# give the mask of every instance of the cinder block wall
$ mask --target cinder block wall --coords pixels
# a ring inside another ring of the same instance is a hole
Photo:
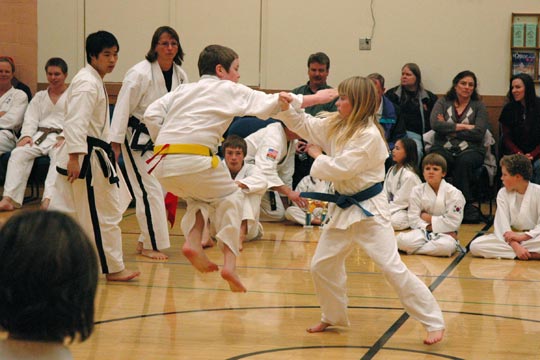
[[[34,94],[36,92],[38,64],[37,63],[37,0],[0,0],[0,11],[2,15],[0,17],[0,55],[10,56],[14,58],[16,68],[15,75],[18,79],[29,86]]]

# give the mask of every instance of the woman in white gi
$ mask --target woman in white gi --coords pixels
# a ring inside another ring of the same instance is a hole
[[[117,160],[122,152],[127,175],[136,199],[136,214],[141,232],[138,242],[137,250],[141,255],[156,259],[168,259],[167,255],[159,251],[170,247],[169,234],[164,199],[163,190],[158,180],[153,176],[148,174],[146,160],[153,155],[153,146],[145,126],[140,122],[148,105],[177,87],[178,85],[189,82],[187,76],[181,67],[184,55],[177,32],[169,26],[162,26],[155,30],[152,39],[150,49],[146,55],[146,59],[133,66],[126,74],[115,105],[111,126],[109,138]]]
[[[15,70],[15,66],[13,60],[9,57],[4,56],[0,58],[0,155],[10,151],[16,146],[17,134],[21,127],[23,120],[24,114],[28,104],[28,97],[24,92],[13,87],[11,82],[13,78]]]
[[[3,198],[0,202],[0,211],[11,211],[22,206],[25,191],[34,161],[38,156],[50,156],[50,165],[45,182],[42,200],[42,208],[47,210],[56,178],[56,153],[64,138],[58,135],[62,132],[64,117],[65,103],[67,84],[65,83],[68,69],[66,62],[60,58],[51,58],[46,62],[45,69],[49,85],[47,89],[35,94],[26,111],[20,137],[15,148],[11,153],[8,164],[4,186]]]
[[[310,174],[321,179],[333,182],[336,193],[343,194],[337,201],[346,200],[356,204],[345,208],[339,208],[336,203],[329,206],[330,222],[325,225],[311,263],[311,269],[318,297],[321,304],[322,316],[320,323],[307,329],[308,332],[320,332],[333,325],[348,326],[345,259],[352,251],[355,243],[361,246],[378,266],[397,293],[407,312],[422,323],[427,330],[426,345],[442,341],[445,326],[441,311],[434,297],[425,284],[406,268],[398,253],[393,229],[389,220],[388,202],[380,184],[384,178],[384,164],[389,154],[383,132],[375,119],[375,114],[378,108],[376,88],[371,80],[359,77],[353,77],[343,81],[338,87],[339,99],[336,104],[339,112],[326,119],[313,118],[298,108],[296,99],[285,93],[280,94],[282,110],[288,110],[278,115],[291,129],[310,142],[306,152],[315,159]]]
[[[422,160],[423,174],[426,182],[418,185],[413,188],[410,195],[408,213],[409,224],[413,230],[406,232],[401,232],[396,236],[398,248],[408,254],[413,254],[437,256],[451,256],[458,249],[457,234],[463,218],[463,211],[465,203],[465,199],[461,191],[444,180],[447,169],[446,161],[442,155],[435,153],[430,153]]]
[[[531,162],[524,154],[515,154],[504,156],[500,161],[502,175],[501,179],[504,187],[499,190],[497,197],[497,208],[494,223],[494,233],[481,236],[472,241],[470,251],[473,256],[489,258],[516,259],[525,260],[540,259],[540,185],[535,184],[530,181],[533,172]]]
[[[89,35],[86,40],[87,66],[80,70],[73,79],[67,91],[64,131],[65,141],[58,151],[57,158],[57,176],[49,208],[70,214],[75,218],[95,243],[102,270],[108,281],[127,281],[139,276],[139,272],[126,269],[123,260],[121,230],[119,226],[123,213],[130,201],[130,197],[126,185],[119,180],[113,152],[108,143],[109,119],[108,97],[103,81],[105,75],[113,71],[118,59],[119,44],[113,34],[105,31],[99,31]]]
[[[183,246],[183,253],[199,272],[212,272],[218,270],[218,266],[207,257],[202,248],[202,235],[210,219],[216,230],[216,238],[224,256],[224,263],[221,273],[222,278],[227,281],[231,290],[238,293],[247,291],[236,272],[236,258],[239,254],[239,247],[241,216],[241,193],[237,184],[233,181],[227,168],[215,155],[223,134],[236,116],[253,115],[265,120],[279,111],[278,94],[266,94],[237,83],[240,77],[238,55],[232,49],[219,45],[208,45],[200,54],[198,64],[201,79],[195,83],[183,84],[175,90],[152,103],[146,110],[143,121],[147,127],[154,143],[155,161],[151,162],[153,173],[167,191],[186,199],[187,207],[181,226],[186,239]],[[305,106],[327,102],[332,91],[326,90],[310,97],[315,101]]]
[[[269,221],[276,222],[283,221],[285,217],[285,204],[288,200],[295,201],[299,201],[298,192],[294,192],[292,188],[292,181],[294,170],[294,159],[296,148],[296,139],[299,139],[298,135],[288,129],[279,122],[275,122],[259,130],[245,138],[247,145],[247,149],[246,162],[254,164],[266,178],[268,191],[264,195],[261,201],[261,212],[260,217],[261,221]]]
[[[407,138],[403,138],[396,141],[392,154],[392,159],[395,165],[391,166],[387,172],[384,183],[384,189],[387,196],[390,209],[391,221],[394,230],[403,230],[410,227],[407,211],[409,206],[409,199],[413,187],[421,183],[417,170],[418,158],[416,142],[412,139]]]

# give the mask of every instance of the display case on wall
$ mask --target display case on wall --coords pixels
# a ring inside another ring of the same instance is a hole
[[[530,75],[536,83],[540,83],[540,71],[539,66],[540,48],[539,37],[540,13],[512,13],[511,38],[511,75],[519,73],[526,73]]]

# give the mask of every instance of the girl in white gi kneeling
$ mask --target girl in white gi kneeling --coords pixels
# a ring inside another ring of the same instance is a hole
[[[311,270],[322,312],[322,317],[319,323],[307,329],[310,333],[323,331],[331,325],[348,326],[346,280],[345,260],[356,244],[360,245],[381,270],[385,277],[397,293],[407,312],[422,323],[427,332],[425,344],[435,344],[443,339],[445,325],[439,305],[425,284],[406,268],[399,255],[389,213],[388,202],[381,184],[385,175],[385,161],[389,155],[383,132],[375,117],[378,107],[378,98],[375,86],[368,78],[353,77],[343,81],[338,88],[339,98],[336,104],[339,111],[324,119],[314,118],[300,109],[300,100],[286,93],[280,93],[280,104],[283,111],[277,116],[292,130],[309,141],[306,152],[315,159],[310,174],[320,179],[333,182],[335,189],[335,203],[330,203],[328,215],[331,220],[325,225],[311,263]]]

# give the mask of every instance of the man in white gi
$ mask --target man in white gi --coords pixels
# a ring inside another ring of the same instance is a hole
[[[291,204],[285,211],[285,217],[286,219],[297,223],[303,225],[321,225],[321,222],[327,220],[325,215],[327,210],[327,203],[319,201],[315,201],[313,205],[314,209],[311,212],[311,224],[306,224],[306,211],[295,204]],[[325,193],[329,194],[334,193],[333,187],[331,182],[323,180],[307,175],[299,182],[294,191],[301,193],[304,192],[312,192]],[[311,204],[308,200],[308,208]]]
[[[245,140],[237,135],[229,135],[222,145],[222,151],[224,155],[224,161],[230,173],[232,178],[241,190],[242,194],[242,219],[240,231],[240,250],[242,250],[244,242],[254,240],[260,238],[263,234],[263,228],[259,221],[261,198],[266,193],[267,184],[265,176],[252,164],[245,163],[244,159],[247,152],[247,145]],[[203,240],[203,247],[213,246],[209,236],[207,241]]]
[[[56,177],[56,153],[58,148],[63,140],[59,135],[63,130],[65,103],[67,84],[65,83],[68,69],[66,62],[60,58],[51,58],[46,62],[45,69],[49,86],[46,90],[40,91],[34,96],[26,111],[20,137],[15,148],[11,153],[8,164],[4,186],[3,198],[0,202],[0,211],[11,211],[22,206],[27,184],[35,158],[42,156],[50,156],[50,165],[45,182],[42,204],[42,208],[47,209],[50,200]]]
[[[436,256],[451,256],[458,249],[457,234],[463,218],[463,210],[465,203],[465,199],[461,191],[445,181],[446,169],[446,161],[440,154],[430,153],[422,160],[423,173],[426,183],[415,186],[409,199],[408,215],[410,226],[413,230],[397,234],[396,238],[399,249],[409,254],[416,254]]]
[[[525,260],[540,259],[540,186],[530,182],[532,171],[531,161],[521,154],[503,156],[500,162],[502,175],[501,177],[504,187],[499,190],[497,197],[497,208],[494,223],[494,233],[481,236],[472,241],[470,245],[470,251],[473,256],[489,258],[516,259]]]
[[[21,90],[15,89],[12,85],[11,81],[14,75],[15,67],[13,60],[9,57],[3,56],[0,59],[0,155],[13,149],[16,145],[16,133],[20,130],[23,120],[24,114],[28,104],[28,96]]]
[[[168,229],[163,190],[158,180],[153,175],[148,174],[146,161],[153,155],[153,146],[145,126],[140,122],[147,107],[154,101],[174,89],[179,85],[188,82],[187,76],[181,67],[184,55],[177,32],[172,28],[164,25],[155,30],[146,59],[133,66],[125,75],[117,100],[113,114],[109,138],[117,159],[122,152],[127,175],[136,200],[136,215],[141,232],[138,242],[137,250],[141,255],[155,259],[164,260],[169,257],[160,251],[170,247],[169,233]]]
[[[125,184],[119,182],[114,155],[107,141],[109,128],[109,110],[108,97],[103,81],[105,75],[113,71],[118,58],[119,45],[113,34],[105,31],[99,31],[89,35],[86,40],[87,66],[79,71],[72,81],[67,91],[64,131],[65,141],[57,155],[57,170],[60,174],[57,179],[49,208],[70,214],[75,217],[95,244],[103,272],[109,281],[127,281],[139,276],[139,272],[126,269],[123,262],[121,230],[119,224],[130,200]]]
[[[181,224],[186,240],[183,246],[183,253],[197,270],[204,272],[218,271],[218,266],[209,260],[202,248],[202,234],[209,219],[216,230],[216,238],[224,254],[224,264],[221,275],[228,283],[232,291],[239,292],[247,291],[236,272],[236,258],[239,254],[239,246],[241,218],[241,191],[232,179],[227,168],[215,155],[222,135],[236,116],[253,115],[265,120],[279,111],[278,94],[266,94],[239,84],[239,57],[232,49],[218,45],[211,45],[204,48],[199,57],[198,66],[201,78],[198,82],[180,85],[177,89],[154,102],[146,110],[143,121],[148,128],[151,138],[156,145],[154,149],[156,160],[152,165],[151,169],[167,191],[186,199],[187,208]],[[328,92],[312,95],[313,102],[326,100],[329,96]]]
[[[254,164],[259,170],[266,177],[268,190],[262,199],[260,221],[283,221],[285,218],[285,208],[288,203],[288,199],[295,203],[300,202],[302,206],[306,205],[305,200],[299,197],[299,192],[295,192],[292,188],[292,178],[294,171],[294,158],[296,150],[296,139],[299,139],[298,135],[288,129],[280,122],[276,122],[265,127],[253,133],[246,138],[247,150],[246,162]]]

